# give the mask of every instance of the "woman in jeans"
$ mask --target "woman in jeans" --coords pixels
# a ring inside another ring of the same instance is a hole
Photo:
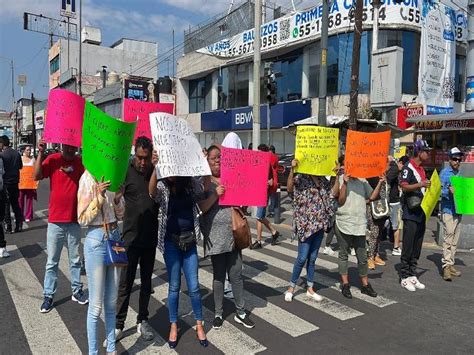
[[[234,242],[232,230],[232,223],[231,208],[228,206],[220,206],[218,202],[220,196],[225,193],[225,187],[221,185],[220,176],[220,158],[221,150],[216,146],[212,146],[208,148],[208,154],[207,158],[212,174],[209,190],[206,194],[206,199],[200,202],[200,206],[204,214],[202,224],[202,229],[205,240],[204,245],[206,256],[210,254],[213,267],[213,292],[215,307],[215,317],[212,328],[217,329],[221,327],[223,322],[223,309],[224,287],[226,273],[228,273],[234,297],[236,309],[234,320],[248,328],[252,328],[256,325],[247,315],[244,308],[242,270],[242,255],[241,250],[234,249]]]
[[[323,176],[313,176],[305,174],[300,174],[294,175],[294,169],[299,165],[296,159],[291,162],[292,167],[290,171],[287,183],[287,190],[290,195],[293,194],[293,203],[294,213],[293,222],[294,236],[298,238],[298,255],[295,261],[289,287],[285,294],[285,301],[291,302],[295,292],[296,284],[306,263],[307,271],[307,283],[306,296],[311,299],[318,301],[322,301],[323,297],[316,293],[314,286],[314,272],[315,264],[319,249],[324,235],[324,231],[330,228],[332,216],[334,215],[336,207],[335,198],[339,191],[339,184],[337,179],[330,179],[334,181],[334,186],[331,187],[331,182]]]
[[[86,170],[79,181],[78,198],[78,222],[83,226],[88,226],[84,248],[84,253],[89,291],[89,302],[87,318],[87,329],[89,354],[98,354],[97,328],[101,311],[104,307],[106,338],[106,349],[108,354],[115,354],[115,321],[116,303],[120,273],[120,269],[114,266],[107,266],[103,263],[106,252],[106,239],[120,240],[120,233],[117,222],[123,217],[124,209],[123,191],[114,193],[107,191],[111,182],[97,182],[93,176]]]
[[[340,248],[339,253],[339,271],[341,278],[341,290],[343,295],[347,298],[352,298],[348,276],[348,254],[351,248],[355,249],[357,258],[359,275],[362,284],[361,291],[362,293],[375,298],[377,295],[368,281],[368,276],[366,240],[367,218],[366,208],[367,202],[373,201],[379,194],[382,183],[386,180],[382,176],[374,190],[365,179],[353,178],[346,173],[339,177],[340,189],[338,200],[339,207],[336,213],[336,218],[335,231]]]
[[[158,220],[159,224],[157,248],[163,253],[169,280],[168,302],[170,329],[168,343],[170,348],[175,348],[177,344],[178,332],[177,326],[179,297],[181,282],[181,270],[184,273],[196,323],[196,333],[198,341],[203,347],[207,347],[208,343],[203,325],[202,306],[198,277],[198,258],[196,245],[201,236],[198,217],[200,212],[196,205],[196,192],[200,189],[196,180],[189,177],[170,177],[157,181],[156,170],[154,170],[149,185],[150,196],[159,204]]]

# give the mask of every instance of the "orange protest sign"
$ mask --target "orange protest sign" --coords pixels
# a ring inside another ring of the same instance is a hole
[[[24,167],[20,170],[20,174],[19,189],[37,189],[38,187],[38,181],[34,181],[34,167],[32,166],[22,166]]]
[[[347,134],[345,160],[345,169],[346,173],[353,177],[360,178],[368,178],[382,175],[386,170],[387,164],[387,160],[390,144],[390,131],[375,133],[360,132],[349,130]]]

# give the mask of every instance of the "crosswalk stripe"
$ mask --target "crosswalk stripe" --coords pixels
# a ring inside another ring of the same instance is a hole
[[[206,334],[210,343],[226,354],[252,354],[266,350],[267,348],[240,330],[229,322],[224,322],[222,327],[217,330],[211,328]],[[168,297],[168,284],[162,283],[154,289],[155,293],[151,296],[163,305],[165,301]],[[180,295],[179,310],[179,315],[190,315],[192,312],[191,302],[189,297]],[[214,317],[214,313],[207,308],[203,306],[202,309],[204,321],[212,324]],[[186,316],[180,318],[192,327],[195,325],[195,320]],[[162,264],[164,264],[163,254],[157,252],[156,260]]]
[[[27,262],[20,253],[18,249],[15,247],[8,250],[11,254],[12,261],[2,266],[2,270],[23,329],[32,353],[37,354],[63,353],[64,354],[80,354],[81,352],[77,344],[71,335],[56,309],[53,308],[48,315],[41,314],[38,309],[38,305],[41,303],[42,297],[38,295],[37,290],[41,290],[42,286],[37,279],[34,273]]]
[[[292,257],[296,259],[298,255],[297,251],[293,249],[283,247],[279,245],[272,245],[271,247],[272,251],[275,251],[288,256]],[[326,269],[333,271],[338,269],[338,264],[318,257],[316,260],[316,265],[320,266]]]
[[[279,324],[278,328],[282,331],[293,337],[297,337],[319,329],[319,327],[298,317],[295,315],[259,297],[245,290],[244,291],[244,299],[247,307],[252,310],[252,314],[257,316],[271,324]],[[199,282],[205,287],[212,290],[213,286],[213,274],[205,269],[201,268],[199,270]],[[203,255],[202,250],[198,254]],[[285,319],[284,323],[281,319]]]
[[[345,320],[355,318],[364,314],[340,303],[323,296],[323,300],[320,302],[316,302],[307,298],[305,293],[294,293],[293,300],[297,300],[309,306],[340,320]],[[245,265],[243,269],[243,275],[258,283],[279,291],[283,294],[288,289],[288,282],[282,279],[248,265]],[[199,255],[203,257],[203,251],[199,247]],[[248,302],[247,291],[244,300]]]
[[[243,252],[249,256],[256,260],[261,261],[287,272],[291,272],[293,268],[293,264],[282,260],[276,257],[269,256],[269,255],[252,250],[247,249]],[[374,298],[361,293],[359,289],[353,288],[351,291],[354,298],[357,298],[380,308],[386,307],[386,306],[397,303],[396,301],[388,299],[379,295]],[[315,282],[322,284],[333,289],[340,290],[340,283],[335,281],[334,279],[323,274],[317,273],[315,277]]]

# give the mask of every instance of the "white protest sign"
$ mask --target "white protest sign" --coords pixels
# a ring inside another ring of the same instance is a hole
[[[203,155],[201,147],[191,128],[187,122],[182,119],[167,113],[150,113],[150,124],[154,148],[158,153],[159,160],[156,168],[158,179],[174,176],[202,176],[211,175],[210,169],[207,161]]]

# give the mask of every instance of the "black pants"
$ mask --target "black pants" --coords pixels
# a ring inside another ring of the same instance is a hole
[[[152,247],[146,248],[131,247],[127,248],[128,264],[126,268],[122,270],[118,293],[117,304],[116,327],[118,329],[123,329],[129,304],[130,296],[136,273],[138,264],[140,264],[140,274],[141,284],[139,298],[139,310],[137,318],[137,323],[148,319],[148,308],[151,292],[151,280],[154,267],[156,247]]]
[[[6,193],[6,199],[4,204],[5,208],[5,222],[7,226],[11,228],[12,224],[10,213],[10,205],[11,205],[15,218],[16,226],[20,226],[23,221],[23,215],[19,205],[19,193],[18,184],[5,184],[4,189]]]
[[[426,225],[425,221],[419,222],[403,219],[403,234],[400,275],[402,279],[412,276],[416,276],[417,261],[420,257]]]
[[[4,208],[0,208],[0,248],[2,248],[6,247],[6,242],[5,238],[3,225],[5,214],[5,210]],[[5,194],[4,190],[0,190],[0,206],[4,206],[5,204]]]

